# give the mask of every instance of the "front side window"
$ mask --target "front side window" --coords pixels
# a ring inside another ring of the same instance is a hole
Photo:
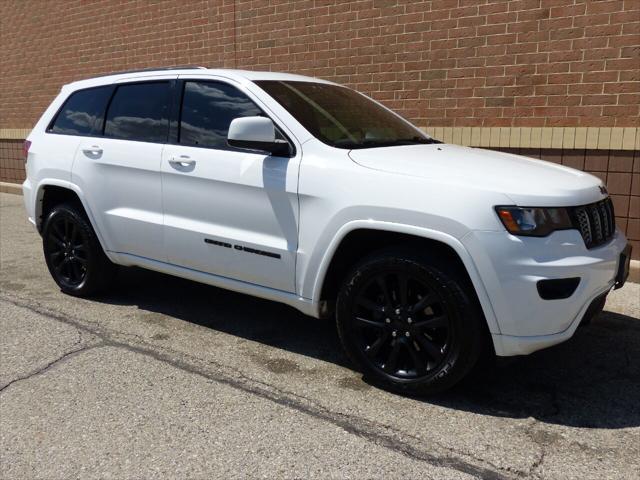
[[[107,114],[104,134],[108,137],[138,141],[162,143],[167,141],[169,121],[170,82],[151,82],[149,83],[127,84],[119,85],[109,106]]]
[[[107,103],[111,95],[112,89],[111,85],[89,89],[76,91],[69,97],[55,119],[48,131],[54,133],[76,135],[90,135],[96,131],[101,132],[102,128],[102,124]]]
[[[179,135],[179,143],[184,145],[213,148],[232,149],[227,144],[227,134],[231,120],[241,117],[263,115],[262,111],[243,93],[233,86],[221,82],[187,81],[184,88]]]
[[[256,84],[264,90],[279,103],[316,138],[334,147],[349,149],[425,143],[441,143],[425,135],[418,129],[365,96],[348,88],[330,84],[300,81],[257,81]]]

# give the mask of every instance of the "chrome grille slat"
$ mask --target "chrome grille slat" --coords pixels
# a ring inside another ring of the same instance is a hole
[[[615,234],[615,218],[612,201],[608,198],[596,203],[573,208],[572,215],[575,226],[580,232],[587,248],[592,248],[601,245],[610,239]]]

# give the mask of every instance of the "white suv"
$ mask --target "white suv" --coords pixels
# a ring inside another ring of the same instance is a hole
[[[28,217],[41,233],[47,266],[63,292],[80,296],[89,295],[110,283],[117,265],[135,265],[288,304],[313,317],[335,315],[340,338],[351,359],[371,380],[389,388],[410,393],[431,393],[450,387],[470,371],[484,350],[502,356],[525,354],[569,339],[580,323],[602,308],[608,292],[626,281],[630,251],[623,233],[616,229],[613,207],[601,180],[577,170],[514,155],[445,144],[431,138],[393,112],[358,92],[327,81],[281,73],[182,68],[131,72],[80,81],[64,86],[25,142],[28,175],[23,187]]]

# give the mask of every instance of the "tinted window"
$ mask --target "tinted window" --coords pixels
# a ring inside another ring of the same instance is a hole
[[[262,115],[262,111],[243,93],[231,86],[223,83],[190,81],[185,83],[180,128],[180,143],[188,145],[229,149],[226,139],[229,126],[232,120],[239,117],[254,116]]]
[[[70,96],[57,116],[49,131],[55,133],[82,135],[90,135],[94,129],[98,131],[102,131],[102,124],[107,103],[109,99],[112,90],[111,86],[101,87],[77,91]]]
[[[427,143],[441,143],[430,138],[414,127],[367,97],[353,90],[336,85],[311,82],[289,81],[259,81],[255,82],[284,107],[311,133],[317,138],[330,145],[341,148],[368,148],[385,146]]]
[[[105,136],[116,138],[150,142],[167,142],[170,87],[169,82],[155,82],[153,83],[130,84],[118,86],[110,105],[107,114],[105,129]]]

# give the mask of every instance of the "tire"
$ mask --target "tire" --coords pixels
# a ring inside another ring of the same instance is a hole
[[[65,203],[56,206],[50,211],[45,220],[42,234],[44,255],[50,274],[63,292],[75,296],[83,297],[92,295],[106,288],[111,282],[115,274],[116,267],[106,256],[90,223],[83,209],[75,204],[71,203]]]
[[[336,307],[336,318],[339,337],[347,354],[370,382],[388,390],[411,395],[430,395],[450,388],[464,378],[475,366],[485,345],[484,317],[466,277],[455,268],[437,259],[405,249],[395,249],[376,253],[359,263],[347,276],[338,295]]]

